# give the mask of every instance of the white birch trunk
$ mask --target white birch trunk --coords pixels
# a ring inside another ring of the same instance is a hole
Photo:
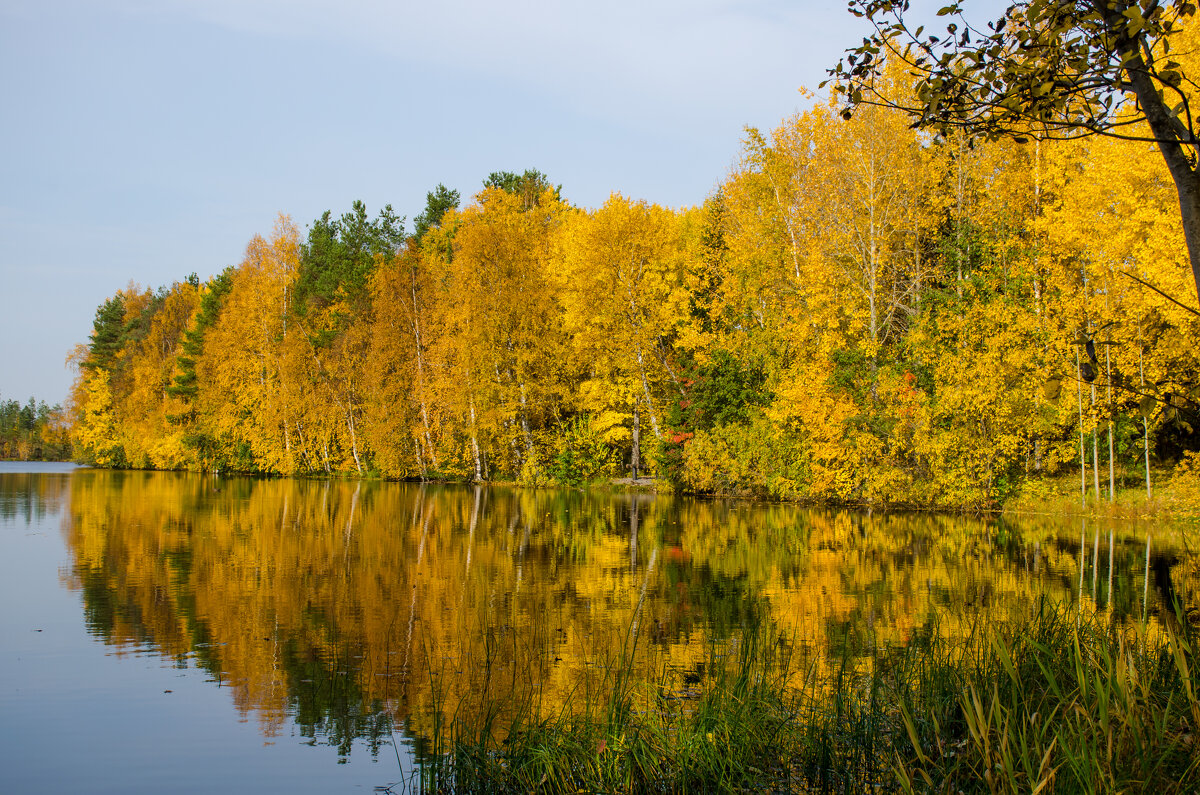
[[[1098,463],[1098,428],[1094,428],[1092,433],[1093,439],[1092,451],[1093,455],[1093,469],[1094,491],[1098,502],[1101,498]],[[1096,393],[1095,384],[1091,384],[1091,404],[1094,414],[1094,410],[1096,403]]]
[[[469,404],[471,435],[471,444],[473,456],[475,481],[479,482],[483,481],[480,452],[477,440],[476,429],[476,413],[473,398],[471,398]]]
[[[661,434],[649,388],[647,375],[644,364],[644,359],[641,347],[638,344],[635,349],[641,378],[652,430],[656,438],[661,438]]]
[[[635,481],[639,478],[640,456],[640,418],[637,404],[635,401],[632,417],[632,428],[631,432],[632,438],[631,465],[632,477]]]
[[[1108,453],[1109,475],[1109,500],[1111,504],[1115,499],[1114,441],[1113,437],[1114,429],[1111,417],[1112,403],[1111,360],[1109,349],[1106,345],[1107,399],[1109,413],[1108,428]]]
[[[1080,449],[1081,475],[1081,506],[1086,507],[1086,465],[1084,431],[1082,411],[1082,381],[1080,355],[1078,348],[1076,350],[1077,368],[1076,373],[1078,405],[1078,422]]]

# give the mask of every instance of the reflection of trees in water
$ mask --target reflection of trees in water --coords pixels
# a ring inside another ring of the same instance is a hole
[[[826,657],[900,644],[935,633],[962,634],[981,620],[1005,620],[1047,593],[1062,602],[1079,598],[1080,566],[1087,568],[1084,597],[1104,602],[1119,616],[1139,614],[1146,570],[1141,544],[1119,538],[1105,560],[1062,539],[1061,529],[937,516],[858,515],[842,512],[627,495],[353,482],[231,479],[155,473],[84,472],[74,475],[65,530],[74,560],[69,583],[82,592],[89,628],[106,642],[121,647],[149,647],[171,659],[200,667],[231,691],[238,710],[255,714],[265,732],[273,735],[290,718],[305,736],[348,753],[360,737],[376,752],[396,723],[403,725],[417,752],[456,715],[491,715],[497,733],[515,708],[557,713],[599,692],[623,651],[642,672],[695,672],[714,645],[729,644],[765,618],[778,625],[781,637]],[[1180,566],[1195,566],[1182,549],[1163,545]]]
[[[0,472],[0,520],[21,522],[26,525],[34,524],[65,507],[69,493],[69,475],[65,473]]]
[[[304,736],[315,742],[319,739],[337,748],[340,755],[349,756],[355,739],[365,739],[373,757],[391,736],[392,719],[381,699],[365,700],[351,665],[343,668],[314,656],[311,649],[299,647],[292,638],[281,648],[280,663],[286,675],[289,698],[288,711]]]

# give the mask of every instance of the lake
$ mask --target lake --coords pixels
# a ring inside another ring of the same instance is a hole
[[[570,711],[621,658],[687,697],[710,655],[734,648],[746,630],[769,622],[784,643],[820,666],[934,633],[963,638],[984,622],[1021,621],[1043,599],[1106,612],[1116,621],[1155,620],[1167,599],[1200,593],[1196,528],[1044,518],[1017,521],[934,515],[876,514],[653,495],[341,481],[252,479],[183,473],[108,472],[54,464],[0,463],[0,792],[278,792],[402,791],[448,725],[480,713],[531,705],[543,712]]]

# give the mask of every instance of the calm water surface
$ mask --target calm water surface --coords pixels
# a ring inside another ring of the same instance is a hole
[[[1154,619],[1172,592],[1194,605],[1200,585],[1195,529],[1072,522],[1015,523],[951,517],[858,514],[671,498],[396,484],[246,479],[170,473],[115,473],[52,465],[0,464],[0,792],[364,792],[408,780],[441,724],[507,698],[557,713],[593,689],[624,648],[644,671],[673,671],[684,685],[715,649],[732,648],[747,628],[769,619],[793,647],[818,660],[907,642],[925,633],[964,634],[981,621],[1019,621],[1042,597],[1110,612],[1116,620]]]

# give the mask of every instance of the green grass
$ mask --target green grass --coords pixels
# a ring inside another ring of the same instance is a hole
[[[1115,497],[1109,496],[1107,472],[1102,473],[1101,484],[1102,493],[1098,498],[1093,489],[1094,483],[1089,470],[1086,499],[1081,500],[1079,471],[1030,479],[1004,503],[1003,511],[1013,514],[1064,517],[1079,516],[1121,520],[1144,520],[1195,521],[1200,519],[1200,478],[1187,463],[1173,468],[1157,468],[1152,471],[1153,492],[1148,496],[1140,471],[1118,468]]]
[[[900,716],[909,743],[896,746],[894,769],[905,791],[1024,792],[1108,792],[1131,791],[1188,792],[1200,790],[1200,754],[1196,754],[1195,733],[1200,723],[1200,702],[1197,698],[1196,641],[1188,622],[1169,616],[1161,632],[1142,624],[1115,629],[1099,614],[1085,616],[1043,607],[1028,626],[988,632],[984,644],[953,649],[943,642],[906,658],[916,666],[891,680],[908,683],[897,693]]]
[[[694,693],[683,695],[665,667],[650,681],[633,676],[635,632],[610,663],[599,685],[578,694],[572,709],[541,718],[535,696],[515,709],[509,704],[455,717],[435,755],[421,769],[417,789],[430,792],[984,792],[988,793],[1153,791],[1159,793],[1200,791],[1200,701],[1197,697],[1197,642],[1186,616],[1165,616],[1162,624],[1115,627],[1101,615],[1042,604],[1026,623],[980,630],[975,637],[950,640],[933,633],[900,649],[884,649],[862,656],[849,651],[823,665],[768,626],[749,631],[732,647],[713,647]]]

